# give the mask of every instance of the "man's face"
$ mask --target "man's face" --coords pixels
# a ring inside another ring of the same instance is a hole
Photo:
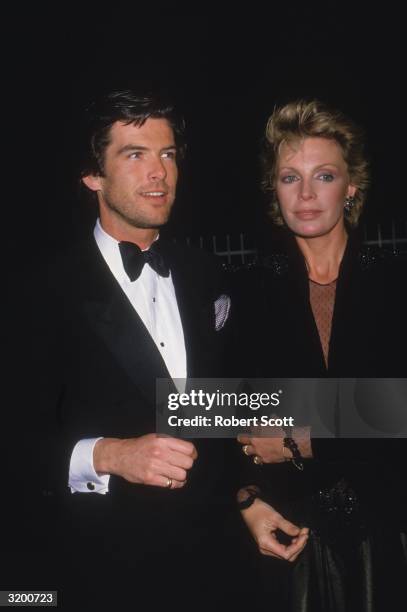
[[[104,176],[93,176],[85,177],[84,181],[90,189],[97,191],[101,215],[105,221],[114,223],[118,221],[137,228],[158,228],[167,222],[175,197],[178,172],[176,160],[176,148],[173,131],[166,119],[150,119],[141,126],[119,122],[114,123],[110,131],[110,142],[105,150],[104,169]]]

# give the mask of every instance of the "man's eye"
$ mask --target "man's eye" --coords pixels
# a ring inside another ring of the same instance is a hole
[[[320,175],[319,174],[318,179],[324,182],[331,182],[334,180],[334,176],[332,174],[328,173],[324,173]]]
[[[141,152],[137,151],[136,152],[132,152],[129,156],[130,159],[140,159],[141,157]]]
[[[281,180],[284,183],[292,183],[297,180],[297,177],[294,175],[288,175],[281,177],[280,181]]]
[[[176,159],[176,151],[167,151],[162,153],[162,158],[167,159]]]

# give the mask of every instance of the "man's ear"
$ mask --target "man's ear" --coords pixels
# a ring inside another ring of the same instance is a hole
[[[88,189],[95,192],[100,190],[101,188],[101,177],[97,175],[94,175],[90,174],[83,177],[82,176],[82,181]]]

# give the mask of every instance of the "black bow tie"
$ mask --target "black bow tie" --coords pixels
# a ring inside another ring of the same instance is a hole
[[[124,268],[131,281],[136,280],[141,274],[144,264],[148,263],[155,272],[164,277],[169,277],[169,267],[164,261],[158,241],[154,242],[151,246],[149,250],[143,251],[134,243],[124,241],[119,243],[119,248],[121,255]]]

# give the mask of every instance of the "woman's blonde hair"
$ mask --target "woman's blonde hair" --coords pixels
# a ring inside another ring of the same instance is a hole
[[[267,121],[262,159],[263,165],[263,177],[262,186],[264,191],[270,195],[270,214],[274,222],[278,225],[284,224],[275,190],[276,170],[279,154],[283,144],[296,142],[308,137],[321,137],[336,141],[340,147],[348,169],[351,183],[357,188],[352,205],[345,208],[347,220],[350,226],[356,226],[358,222],[364,203],[369,182],[368,162],[364,150],[364,138],[362,130],[357,125],[338,110],[331,109],[318,100],[297,100],[275,109]]]

